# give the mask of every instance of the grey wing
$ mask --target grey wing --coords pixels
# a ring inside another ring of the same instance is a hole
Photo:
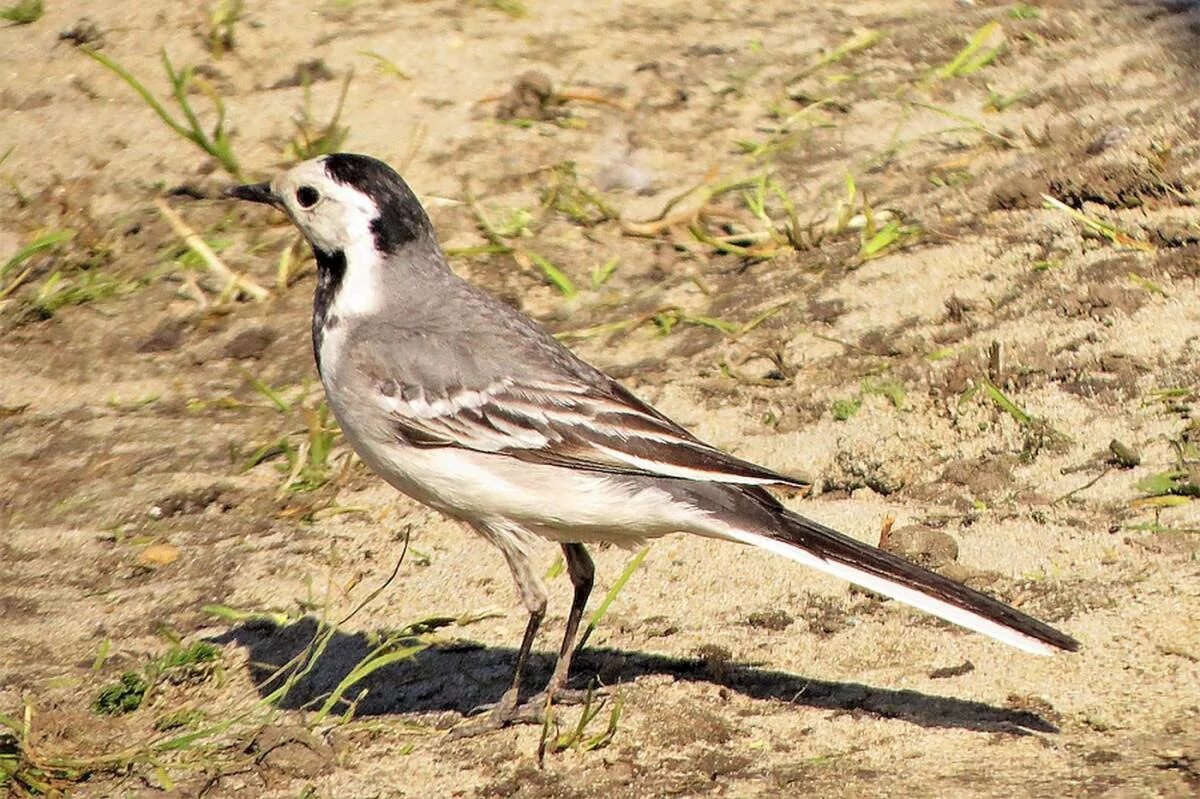
[[[724,483],[808,485],[804,481],[785,476],[737,458],[704,443],[602,373],[585,364],[539,331],[535,339],[500,337],[499,348],[477,338],[473,347],[460,342],[404,347],[406,364],[387,363],[392,391],[377,395],[398,437],[411,444],[424,447],[454,447],[506,455],[521,460],[611,473],[678,478]],[[501,363],[521,363],[528,371],[520,375],[496,367]]]

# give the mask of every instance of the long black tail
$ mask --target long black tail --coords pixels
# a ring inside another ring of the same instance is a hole
[[[984,634],[1028,652],[1046,655],[1057,649],[1076,651],[1080,645],[1075,639],[987,595],[921,567],[886,551],[860,542],[821,524],[779,507],[776,519],[782,523],[772,530],[735,530],[730,537],[791,559],[918,608],[951,622]]]

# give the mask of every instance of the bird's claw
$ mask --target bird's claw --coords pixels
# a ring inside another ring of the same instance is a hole
[[[582,705],[604,695],[603,689],[586,690],[565,688],[543,690],[522,703],[518,703],[516,692],[511,689],[481,717],[462,722],[450,730],[449,739],[455,740],[477,736],[518,724],[542,724],[550,708],[555,705],[566,706]]]

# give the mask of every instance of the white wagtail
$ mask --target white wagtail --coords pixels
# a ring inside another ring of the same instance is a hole
[[[331,407],[349,443],[368,466],[396,489],[467,524],[502,551],[529,615],[511,686],[491,714],[497,725],[516,718],[522,675],[548,596],[531,560],[531,545],[537,536],[561,544],[574,594],[555,670],[539,701],[565,694],[575,635],[593,583],[594,568],[584,544],[606,542],[629,548],[669,533],[683,532],[756,546],[849,581],[1031,653],[1078,649],[1075,639],[988,596],[789,511],[761,486],[806,484],[727,454],[701,441],[562,346],[537,323],[457,276],[449,267],[420,202],[400,176],[383,162],[362,155],[334,154],[305,161],[267,183],[230,187],[228,196],[270,205],[284,212],[311,243],[318,268],[311,333],[317,366]]]

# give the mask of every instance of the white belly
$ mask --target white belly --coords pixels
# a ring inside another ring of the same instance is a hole
[[[623,547],[635,547],[645,540],[678,531],[715,532],[707,514],[675,499],[661,489],[616,476],[519,461],[510,457],[449,447],[421,448],[396,443],[384,445],[361,439],[348,428],[343,430],[358,454],[371,469],[398,490],[446,514],[470,522],[508,521],[550,540],[561,542],[609,541]]]

